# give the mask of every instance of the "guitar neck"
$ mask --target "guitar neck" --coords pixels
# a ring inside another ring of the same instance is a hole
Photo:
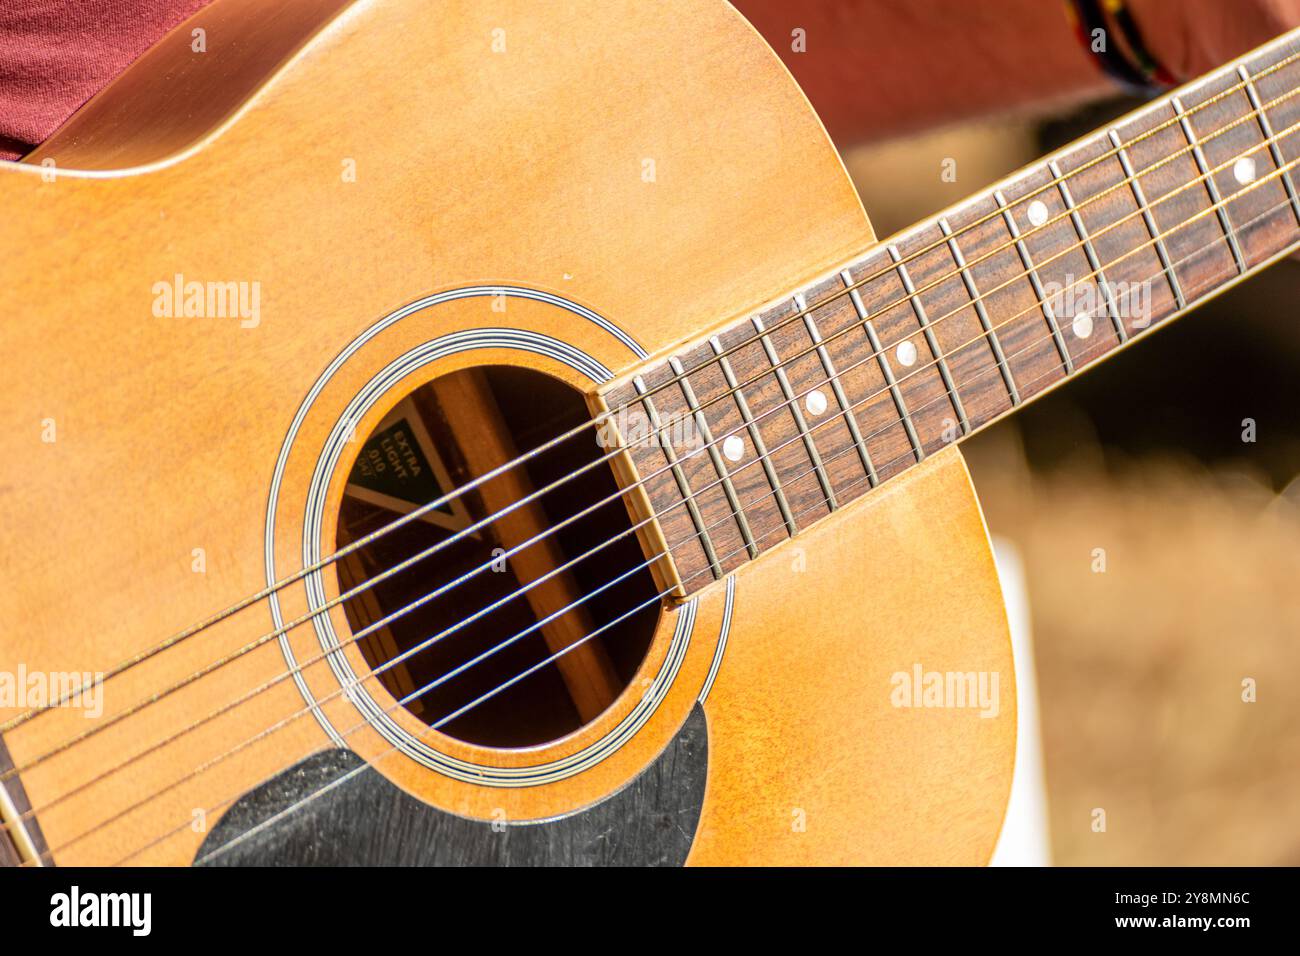
[[[897,234],[824,280],[609,389],[603,397],[617,420],[684,593],[694,591],[954,442],[959,441],[1300,246],[1300,62],[1299,30],[1183,87],[946,211]]]

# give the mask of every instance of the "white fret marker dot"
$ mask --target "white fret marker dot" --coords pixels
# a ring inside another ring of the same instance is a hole
[[[1077,316],[1073,319],[1072,326],[1074,332],[1077,337],[1081,339],[1085,339],[1089,337],[1093,330],[1093,318],[1089,315],[1085,314]]]
[[[819,416],[824,413],[827,407],[827,400],[824,394],[819,390],[813,390],[805,397],[805,406],[807,411],[814,416]]]
[[[744,441],[739,436],[731,435],[726,438],[723,443],[722,450],[724,455],[729,461],[736,462],[740,460],[744,454]]]
[[[1027,217],[1032,226],[1038,227],[1046,223],[1049,217],[1047,206],[1041,200],[1034,200],[1029,205],[1027,209]]]
[[[1248,184],[1254,180],[1256,176],[1256,164],[1254,159],[1250,157],[1242,157],[1236,161],[1233,167],[1233,174],[1238,183],[1242,185]]]
[[[896,356],[899,362],[904,366],[910,367],[916,362],[917,356],[917,350],[915,345],[909,341],[904,341],[896,348]]]

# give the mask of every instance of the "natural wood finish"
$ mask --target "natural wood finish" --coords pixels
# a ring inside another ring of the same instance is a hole
[[[192,139],[185,159],[99,179],[67,171],[74,138],[49,144],[61,175],[46,183],[38,166],[0,167],[0,205],[17,227],[0,235],[0,347],[23,372],[0,382],[0,451],[15,469],[1,495],[0,548],[25,556],[0,593],[4,658],[40,671],[103,670],[262,587],[268,481],[288,425],[312,384],[342,347],[384,315],[428,292],[491,282],[548,290],[595,309],[658,354],[846,263],[873,238],[842,165],[797,87],[753,29],[721,2],[605,3],[576,8],[506,1],[437,6],[414,0],[361,0],[317,35],[263,86],[235,121],[195,138],[184,108],[150,118],[154,143],[115,148],[109,134],[75,137],[80,164],[101,168],[144,161]],[[738,572],[737,605],[727,651],[708,701],[710,778],[694,862],[981,862],[992,847],[1008,790],[1015,715],[898,713],[879,682],[886,658],[1011,672],[1004,614],[978,510],[955,452],[937,455],[878,501],[868,496]],[[189,863],[203,838],[201,817],[329,742],[309,716],[188,779],[184,774],[303,709],[301,694],[288,680],[171,744],[168,734],[286,670],[276,641],[21,775],[56,859],[64,863]],[[369,728],[347,738],[354,750],[413,795],[465,817],[541,819],[593,803],[631,780],[669,741],[700,695],[719,639],[725,590],[700,591],[694,633],[674,683],[637,736],[590,769],[544,786],[497,788],[453,780],[391,753]],[[638,361],[624,345],[588,321],[545,303],[511,299],[503,316],[482,299],[461,299],[393,326],[358,350],[319,394],[286,461],[275,519],[275,575],[300,568],[305,498],[318,452],[344,405],[380,367],[435,334],[505,325],[565,340],[621,374]],[[497,752],[443,737],[403,710],[396,720],[443,753],[495,767],[524,767],[578,752],[629,713],[665,660],[680,610],[667,607],[639,676],[605,713],[578,733],[542,747]],[[263,608],[237,616],[107,684],[102,722],[272,627]],[[131,100],[156,107],[178,69],[194,98],[231,87],[213,46],[202,65],[173,43],[126,74],[84,117],[122,115]],[[151,288],[178,273],[194,280],[261,282],[261,322],[154,317]],[[593,388],[565,364],[496,347],[453,355],[414,372],[355,426],[365,435],[406,390],[456,368],[514,362]],[[20,767],[97,723],[64,709],[17,728],[4,739]],[[329,486],[321,538],[328,552],[349,461],[344,457]],[[238,0],[217,0],[207,15],[233,10],[229,28],[255,38],[260,24]],[[795,805],[808,810],[808,830],[799,841],[770,831]],[[339,687],[329,667],[313,664],[303,677],[319,699]],[[351,703],[337,697],[321,709],[341,729],[358,721]],[[297,628],[290,640],[300,662],[320,650],[311,629]],[[286,620],[307,607],[301,587],[281,595]],[[98,771],[135,757],[128,770],[92,784]],[[797,545],[814,573],[787,573]],[[57,441],[41,442],[44,418],[56,423]],[[206,574],[191,571],[195,548],[206,554]],[[356,160],[356,182],[341,180],[345,160]],[[952,585],[937,593],[917,570]],[[491,50],[498,28],[507,52]]]
[[[986,539],[983,521],[958,449],[951,448],[737,571],[737,610],[723,668],[706,702],[711,748],[705,804],[690,864],[984,864],[992,853],[1005,805],[994,798],[1010,781],[1016,732],[1014,671],[991,551],[971,544]],[[890,704],[891,677],[920,663],[926,670],[998,673],[1000,710],[994,719],[960,708],[914,710]]]

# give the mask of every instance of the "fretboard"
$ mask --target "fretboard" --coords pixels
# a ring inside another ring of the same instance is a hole
[[[682,593],[696,591],[947,446],[973,433],[1300,245],[1300,135],[1300,34],[1299,30],[1151,104],[929,220],[907,229],[831,275],[612,386],[604,395],[659,529]]]

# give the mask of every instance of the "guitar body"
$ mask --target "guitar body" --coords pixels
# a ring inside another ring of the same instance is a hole
[[[3,398],[3,658],[39,672],[104,672],[334,550],[349,466],[361,445],[340,433],[370,434],[407,392],[459,370],[503,365],[541,372],[585,396],[644,361],[832,270],[871,242],[871,229],[838,156],[792,78],[754,30],[726,3],[548,5],[520,2],[431,5],[413,0],[327,4],[281,21],[243,0],[220,0],[139,62],[24,165],[1,169]],[[374,681],[368,697],[391,721],[382,728],[340,684],[339,666],[368,669],[342,606],[268,644],[21,774],[22,789],[55,862],[69,864],[239,862],[685,862],[693,864],[984,864],[1002,826],[1015,746],[1014,678],[1005,612],[980,508],[955,446],[658,615],[632,679],[597,717],[546,742],[494,747],[434,731]],[[329,567],[308,581],[224,620],[103,685],[106,719],[341,593],[340,577]],[[895,706],[893,674],[926,671],[1000,674],[999,713]],[[258,283],[258,309],[230,316],[158,314],[159,282]],[[11,761],[21,769],[95,723],[63,708],[4,734]],[[302,670],[172,743],[172,734],[286,672],[286,658]],[[304,783],[344,781],[301,813]],[[206,25],[208,52],[193,54],[190,26]],[[257,834],[220,850],[254,823]]]

